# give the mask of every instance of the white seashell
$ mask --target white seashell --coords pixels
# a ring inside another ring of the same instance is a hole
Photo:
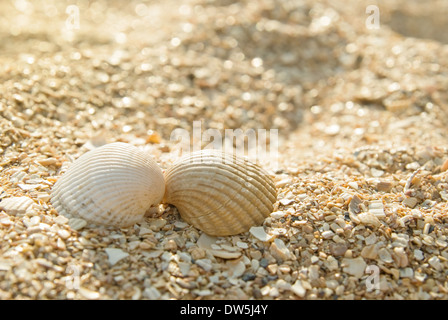
[[[4,210],[7,214],[12,215],[34,214],[38,206],[32,199],[26,196],[20,196],[22,197],[17,197],[5,198],[0,201],[0,210]]]
[[[270,176],[262,169],[256,165],[244,159],[215,150],[204,150],[188,155],[176,163],[165,172],[166,187],[165,202],[176,206],[182,218],[186,221],[209,235],[218,236],[232,235],[248,231],[253,226],[260,225],[273,210],[273,205],[276,201],[276,191],[274,183]]]
[[[154,160],[149,155],[132,145],[125,143],[118,142],[108,144],[88,152],[75,161],[55,184],[51,194],[51,202],[58,213],[69,218],[81,218],[91,223],[119,227],[126,227],[141,221],[145,213],[151,206],[159,204],[163,197],[165,185],[162,171]]]

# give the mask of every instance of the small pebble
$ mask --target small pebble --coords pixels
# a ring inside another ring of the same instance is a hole
[[[246,273],[242,276],[242,280],[248,282],[246,281],[251,281],[255,279],[256,279],[256,275],[252,273]]]
[[[262,258],[260,261],[260,266],[264,268],[265,268],[269,265],[269,261],[265,258]]]

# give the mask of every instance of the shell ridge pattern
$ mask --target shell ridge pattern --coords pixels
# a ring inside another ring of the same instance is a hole
[[[271,178],[262,168],[246,159],[215,151],[202,151],[185,156],[165,172],[166,184],[165,200],[176,207],[183,219],[208,234],[218,236],[236,234],[246,231],[252,226],[261,223],[272,211],[273,205],[277,199],[275,185]]]
[[[156,163],[149,154],[132,145],[124,143],[112,143],[92,150],[82,155],[70,165],[66,172],[56,182],[52,189],[51,201],[58,213],[71,217],[79,216],[91,223],[124,227],[141,220],[148,209],[162,200],[165,188],[163,173]]]

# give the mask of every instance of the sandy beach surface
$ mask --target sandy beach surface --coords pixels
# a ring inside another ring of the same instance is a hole
[[[345,1],[278,0],[96,1],[14,1],[0,1],[0,299],[158,299],[349,300],[446,300],[448,296],[448,114],[448,2],[443,0]],[[202,133],[211,128],[223,134],[228,129],[270,133],[266,148],[278,151],[257,160],[276,182],[277,198],[272,214],[261,225],[242,234],[212,238],[184,221],[174,206],[163,204],[149,210],[144,220],[128,228],[93,227],[81,219],[67,219],[54,209],[50,200],[52,187],[76,159],[86,152],[104,144],[119,141],[129,143],[149,152],[164,171],[179,158],[179,145],[172,135],[177,128],[192,134],[199,124]]]

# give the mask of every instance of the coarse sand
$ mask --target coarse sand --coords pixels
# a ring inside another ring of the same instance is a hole
[[[446,300],[448,296],[448,37],[448,2],[443,0],[348,1],[302,0],[73,1],[0,1],[0,299],[219,299],[292,300],[299,299]],[[272,215],[246,233],[225,237],[210,237],[182,220],[174,206],[163,204],[149,210],[143,221],[128,228],[92,227],[79,218],[70,220],[57,214],[50,201],[51,188],[73,161],[88,150],[115,141],[127,142],[150,152],[164,171],[179,158],[179,142],[172,137],[177,128],[192,134],[199,124],[202,133],[211,128],[223,134],[226,129],[273,133],[265,143],[276,152],[258,162],[275,180],[278,195]]]

